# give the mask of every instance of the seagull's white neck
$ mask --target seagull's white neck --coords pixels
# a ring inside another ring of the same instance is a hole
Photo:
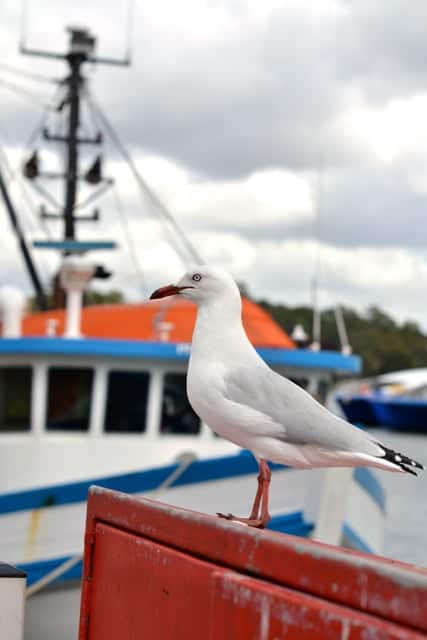
[[[212,299],[206,300],[199,304],[196,324],[192,342],[192,357],[200,356],[205,358],[218,359],[228,361],[236,357],[241,358],[243,352],[250,354],[257,355],[247,336],[242,323],[242,308],[240,295],[232,296],[216,296]]]

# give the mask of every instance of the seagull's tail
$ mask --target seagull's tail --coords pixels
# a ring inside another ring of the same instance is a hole
[[[377,442],[378,446],[380,446],[384,453],[383,459],[395,465],[405,472],[417,476],[415,469],[424,469],[424,466],[420,463],[404,455],[386,447],[380,443]]]

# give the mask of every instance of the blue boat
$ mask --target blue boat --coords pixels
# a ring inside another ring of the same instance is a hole
[[[364,426],[378,426],[380,423],[375,412],[373,404],[373,397],[369,395],[356,395],[351,397],[339,396],[336,399],[344,414],[348,421],[354,424],[361,424]]]
[[[427,433],[427,370],[423,368],[393,372],[382,375],[370,380],[361,381],[359,388],[356,393],[340,394],[335,398],[346,418],[350,422],[368,427],[380,426],[395,430]]]
[[[390,429],[411,432],[427,433],[427,399],[408,397],[410,396],[395,396],[381,398],[377,396],[370,399],[370,406],[377,419],[377,423]]]

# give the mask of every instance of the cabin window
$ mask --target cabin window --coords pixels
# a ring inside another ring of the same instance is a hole
[[[2,367],[0,370],[0,431],[15,432],[30,431],[30,426],[31,391],[32,379],[32,369],[29,367]]]
[[[162,411],[160,430],[162,434],[199,434],[201,427],[200,420],[193,410],[188,400],[186,390],[186,375],[179,373],[169,373],[164,376]]]
[[[105,432],[126,433],[143,433],[146,429],[146,417],[148,400],[149,382],[150,377],[148,372],[118,371],[110,371],[108,376],[107,399],[107,403],[104,427]]]
[[[65,368],[55,367],[49,369],[48,380],[48,403],[47,430],[53,431],[82,432],[88,431],[93,380],[93,370],[86,368]]]

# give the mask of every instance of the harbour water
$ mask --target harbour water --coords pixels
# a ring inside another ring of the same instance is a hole
[[[427,567],[427,435],[397,433],[383,429],[376,429],[371,431],[377,438],[397,451],[402,452],[422,463],[426,467],[425,471],[420,472],[418,478],[413,476],[394,473],[377,472],[386,491],[387,511],[384,551],[385,556]]]

